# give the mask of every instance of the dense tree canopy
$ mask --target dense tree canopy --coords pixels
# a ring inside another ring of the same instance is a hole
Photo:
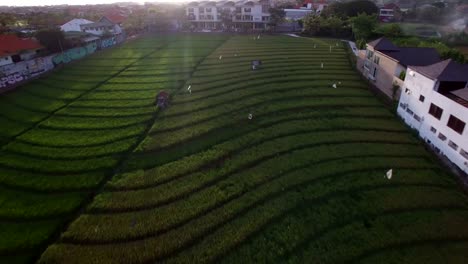
[[[349,2],[335,2],[331,4],[326,8],[322,11],[322,15],[327,16],[336,16],[344,18],[349,17],[354,17],[361,13],[364,13],[369,15],[373,14],[377,14],[379,10],[375,3],[371,1],[367,0],[357,0]]]
[[[36,33],[36,37],[42,45],[46,47],[49,51],[54,52],[59,52],[68,48],[68,45],[65,39],[64,33],[59,29],[51,29],[49,30],[43,30],[39,31]]]
[[[371,36],[376,27],[378,22],[377,17],[376,15],[368,15],[364,13],[362,13],[357,16],[349,19],[354,37],[356,38],[354,39],[361,39],[368,40]]]

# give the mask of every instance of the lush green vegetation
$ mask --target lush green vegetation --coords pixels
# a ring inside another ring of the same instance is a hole
[[[23,217],[37,217],[44,221],[53,221],[42,216],[48,213],[57,216],[73,210],[74,203],[81,201],[80,195],[104,184],[92,201],[55,242],[41,255],[40,263],[77,263],[204,262],[208,261],[232,263],[258,262],[327,263],[356,262],[378,263],[391,261],[398,262],[456,263],[468,256],[468,199],[458,188],[452,177],[444,172],[405,126],[368,91],[366,86],[352,70],[341,42],[320,39],[301,39],[282,36],[234,36],[218,48],[225,37],[212,35],[202,38],[210,41],[180,39],[167,45],[178,49],[164,48],[141,59],[134,59],[133,64],[91,92],[72,102],[3,148],[9,153],[0,161],[6,173],[15,173],[22,160],[51,159],[43,165],[24,165],[17,181],[7,177],[0,178],[6,186],[18,186],[22,191],[36,190],[32,198],[44,200],[45,213],[11,208],[19,202],[11,202],[9,213]],[[151,105],[151,92],[168,88],[173,94],[170,108],[160,112]],[[50,222],[36,222],[29,241],[43,235]],[[263,60],[261,70],[251,71],[251,60]],[[389,168],[395,173],[390,181],[383,176]],[[136,43],[152,43],[162,39],[147,39]],[[59,136],[64,132],[74,138],[67,140]],[[61,197],[60,202],[53,203],[55,197]],[[13,237],[12,230],[4,235]],[[13,197],[8,191],[4,196]]]
[[[37,257],[60,230],[96,193],[144,137],[155,121],[158,110],[155,104],[156,93],[164,89],[173,94],[189,79],[194,67],[224,41],[227,37],[175,36],[151,37],[134,41],[113,49],[101,52],[69,66],[60,71],[36,81],[0,97],[0,145],[0,259],[0,263],[29,262]]]
[[[350,66],[342,43],[335,40],[290,38],[285,36],[263,36],[259,39],[251,36],[201,35],[174,35],[140,39],[90,57],[0,97],[0,140],[0,263],[26,263],[40,257],[39,263],[73,263],[200,262],[211,261],[232,263],[259,262],[358,262],[379,263],[389,259],[399,262],[456,262],[468,256],[468,199],[458,188],[451,176],[445,173],[399,120],[374,97]],[[171,106],[162,112],[154,105],[156,93],[166,89],[171,95]],[[252,71],[251,60],[263,60],[261,69]],[[392,180],[384,178],[387,169],[395,171]]]

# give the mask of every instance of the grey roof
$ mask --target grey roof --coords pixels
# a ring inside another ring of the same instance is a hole
[[[412,65],[415,66],[423,66],[433,64],[439,62],[440,58],[438,53],[436,49],[432,48],[414,47],[398,47],[394,45],[391,41],[384,37],[379,38],[367,44],[375,49],[374,50],[378,51],[394,59],[404,66]]]
[[[463,100],[468,101],[468,88],[464,88],[462,89],[456,90],[451,92],[451,93],[460,98],[465,99]]]
[[[401,47],[396,51],[380,51],[388,56],[393,58],[405,67],[410,65],[415,66],[423,66],[433,64],[441,61],[438,53],[436,49],[432,48],[412,47]]]
[[[113,24],[106,21],[104,22],[97,22],[93,23],[85,24],[80,25],[80,28],[89,27],[102,27],[113,26]]]
[[[398,51],[399,49],[398,47],[394,45],[391,41],[384,37],[382,37],[380,38],[368,43],[368,45],[372,46],[375,49],[373,50],[384,51]]]
[[[459,82],[468,82],[468,64],[460,64],[456,62],[451,59],[448,59],[431,65],[425,66],[415,66],[411,68],[420,73],[432,79],[436,79],[440,81]]]

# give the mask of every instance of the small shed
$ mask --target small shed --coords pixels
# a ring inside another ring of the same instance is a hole
[[[159,92],[156,98],[156,104],[160,109],[164,109],[168,107],[169,105],[169,100],[170,98],[168,93],[164,91],[160,91],[162,92]]]
[[[252,65],[252,70],[255,70],[260,69],[261,65],[262,65],[262,61],[260,60],[254,60],[253,62],[252,60],[251,67]]]

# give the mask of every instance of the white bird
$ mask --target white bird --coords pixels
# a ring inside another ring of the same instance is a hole
[[[336,89],[337,87],[336,83],[335,83],[331,86]]]
[[[321,66],[322,70],[324,67],[324,63],[322,61]]]
[[[253,114],[251,113],[249,113],[248,118],[250,121],[253,117]]]
[[[219,59],[220,61],[223,57],[221,54],[219,57]]]
[[[258,34],[257,39],[260,39],[260,35],[259,36]]]
[[[187,89],[191,95],[191,85],[189,85]]]
[[[392,178],[393,170],[391,169],[387,171],[385,177],[386,175],[386,178],[390,180]]]

